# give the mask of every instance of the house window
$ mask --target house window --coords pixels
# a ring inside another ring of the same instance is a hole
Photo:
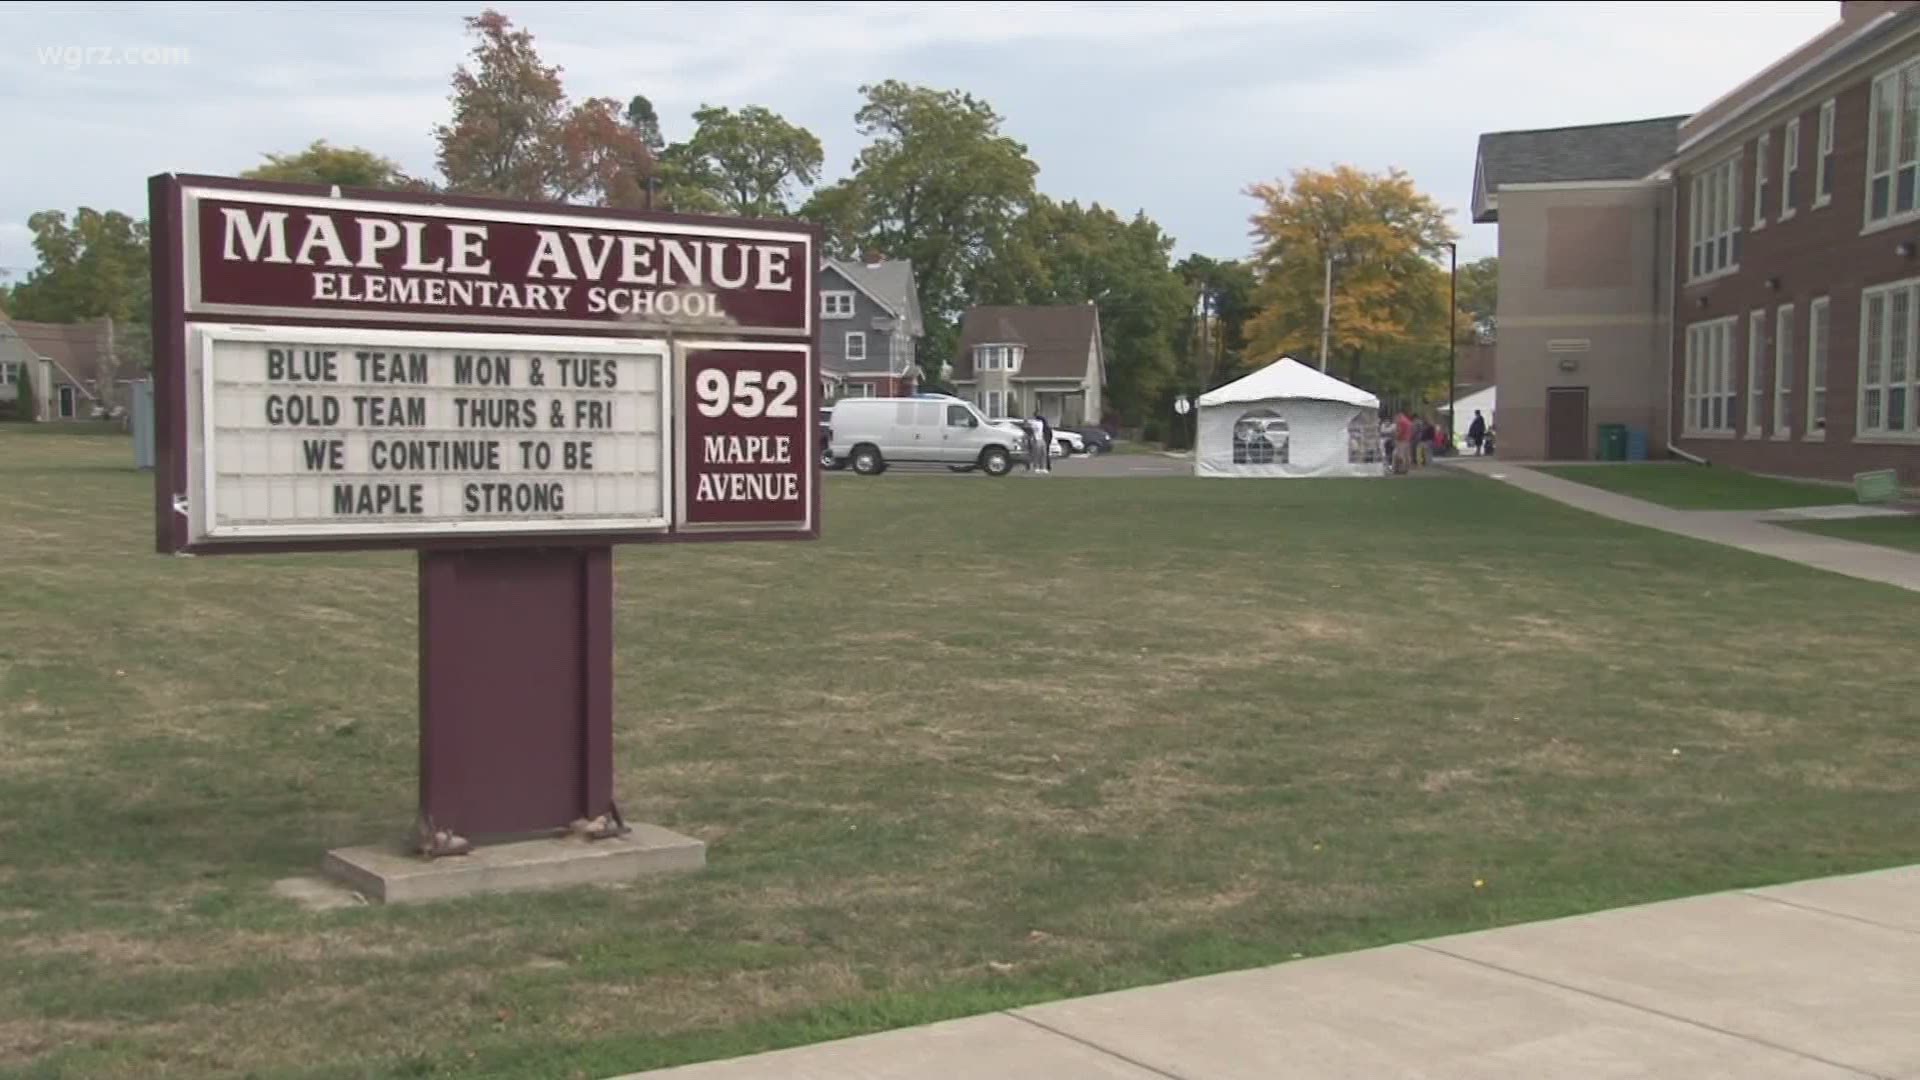
[[[1691,245],[1691,277],[1698,279],[1734,269],[1737,260],[1737,154],[1695,175],[1690,186],[1689,230]]]
[[[826,291],[821,293],[822,319],[840,319],[851,318],[854,313],[854,294],[849,291]]]
[[[1762,421],[1766,390],[1764,375],[1767,319],[1765,311],[1755,310],[1749,315],[1748,340],[1747,378],[1749,399],[1746,418],[1746,430],[1749,437],[1759,437],[1762,431]]]
[[[1797,176],[1801,123],[1797,117],[1786,123],[1783,140],[1780,220],[1785,220],[1795,215],[1797,204]]]
[[[870,382],[853,382],[846,385],[843,396],[847,398],[870,398],[875,396],[875,385]]]
[[[1808,386],[1808,420],[1805,434],[1806,438],[1823,438],[1826,425],[1826,389],[1830,316],[1829,298],[1821,297],[1811,301],[1809,315]]]
[[[866,334],[861,331],[846,332],[844,358],[848,361],[865,361],[867,357],[867,341]]]
[[[1920,179],[1920,60],[1912,61],[1873,80],[1871,95],[1866,216],[1868,223],[1885,221],[1911,214],[1916,210],[1916,179]]]
[[[0,363],[0,385],[17,385],[18,381],[19,364],[14,362]]]
[[[983,371],[1018,371],[1024,351],[1024,347],[1007,345],[982,345],[974,347],[975,369]]]
[[[1688,434],[1731,434],[1735,398],[1734,375],[1731,360],[1731,348],[1736,318],[1727,318],[1696,324],[1688,328],[1683,402],[1684,406],[1683,427]]]
[[[1789,437],[1791,385],[1794,368],[1793,358],[1794,330],[1794,307],[1790,303],[1777,308],[1776,320],[1774,371],[1774,404],[1771,427],[1774,438],[1785,438]]]
[[[1000,419],[1004,417],[1003,394],[999,391],[987,391],[987,414],[990,419]]]
[[[1771,151],[1771,132],[1764,132],[1758,138],[1756,148],[1754,173],[1755,177],[1753,206],[1754,212],[1754,226],[1756,230],[1764,227],[1767,219],[1765,211],[1768,184],[1769,180],[1767,166]]]
[[[1820,106],[1817,131],[1816,189],[1813,206],[1817,208],[1828,204],[1831,200],[1834,154],[1834,138],[1836,103],[1830,99]]]
[[[1867,291],[1864,296],[1858,432],[1863,435],[1911,437],[1915,427],[1915,398],[1920,389],[1916,375],[1914,316],[1920,309],[1920,283],[1912,282]]]

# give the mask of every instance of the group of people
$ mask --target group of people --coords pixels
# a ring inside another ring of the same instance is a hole
[[[1403,407],[1393,420],[1383,420],[1381,426],[1382,437],[1392,470],[1395,474],[1404,474],[1413,468],[1429,464],[1434,457],[1450,455],[1455,452],[1450,433],[1427,417],[1411,413]],[[1477,456],[1492,451],[1492,429],[1480,411],[1476,410],[1467,433],[1467,442]]]

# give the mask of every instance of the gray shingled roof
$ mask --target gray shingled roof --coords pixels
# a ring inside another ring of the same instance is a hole
[[[1497,206],[1487,205],[1503,184],[1639,179],[1648,176],[1673,158],[1678,144],[1678,128],[1687,116],[1671,116],[1630,122],[1549,129],[1487,133],[1480,136],[1476,161],[1474,193],[1474,222],[1497,221]]]
[[[874,264],[826,258],[826,264],[848,280],[871,295],[903,321],[909,337],[919,337],[925,332],[917,298],[912,260],[885,260]]]
[[[980,344],[1025,344],[1026,357],[1016,378],[1082,378],[1087,372],[1090,345],[1096,332],[1099,314],[1094,304],[1032,306],[976,306],[964,313],[954,364],[953,377],[957,382],[974,379],[972,348]]]

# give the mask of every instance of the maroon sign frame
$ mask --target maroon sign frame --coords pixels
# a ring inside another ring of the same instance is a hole
[[[625,831],[613,793],[613,544],[817,539],[820,534],[820,471],[813,445],[818,367],[817,273],[821,231],[806,224],[514,203],[470,197],[367,191],[163,173],[149,179],[155,400],[155,545],[162,554],[248,554],[365,549],[419,549],[420,756],[418,850],[430,856],[463,852],[470,837],[549,830],[585,820],[594,836]],[[425,330],[663,340],[671,370],[727,370],[730,414],[702,418],[698,434],[725,436],[709,464],[731,470],[726,480],[699,473],[740,498],[725,512],[683,515],[692,426],[678,409],[683,383],[669,379],[673,475],[663,476],[674,517],[664,530],[197,541],[189,535],[192,456],[189,340],[195,328],[228,325],[400,332]],[[796,378],[797,416],[767,415],[766,384]],[[798,516],[787,484],[800,487]]]
[[[165,173],[150,179],[156,453],[155,541],[158,552],[204,554],[384,549],[579,547],[632,543],[818,539],[819,535],[819,465],[809,453],[803,466],[809,511],[803,524],[665,530],[193,542],[185,509],[191,489],[186,350],[194,325],[242,322],[258,326],[420,329],[665,339],[677,354],[682,340],[788,342],[810,346],[802,397],[811,414],[818,382],[817,276],[821,231],[811,224],[520,203],[462,196],[359,190]],[[647,285],[621,282],[622,276],[671,281],[659,295],[699,296],[698,314],[651,317],[587,312],[584,288],[643,290]],[[314,300],[320,274],[331,280],[416,282],[397,302],[344,302],[339,291]],[[755,283],[783,266],[771,249],[784,250],[793,288],[779,291],[779,304],[727,286],[746,272]],[[529,311],[528,285],[569,288],[561,311]],[[444,271],[486,265],[489,275],[466,274],[457,291]],[[683,289],[695,268],[709,288]],[[525,275],[544,244],[539,280]],[[508,284],[517,288],[511,305],[501,306]],[[683,424],[669,435],[686,447]]]

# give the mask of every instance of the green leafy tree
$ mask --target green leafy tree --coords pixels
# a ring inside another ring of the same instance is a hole
[[[18,373],[16,386],[17,396],[13,405],[13,418],[22,421],[32,421],[37,419],[37,400],[34,387],[31,366],[23,365]]]
[[[559,68],[541,62],[531,34],[494,10],[466,20],[468,32],[475,40],[468,61],[453,74],[452,122],[435,127],[439,167],[450,190],[533,201],[580,202],[626,207],[643,206],[654,160],[645,135],[630,122],[628,108],[604,97],[570,103],[561,81]]]
[[[397,163],[366,149],[355,147],[335,147],[323,140],[317,140],[300,152],[289,154],[265,154],[266,163],[243,172],[242,178],[284,182],[323,184],[372,189],[416,189],[424,186],[424,182],[407,176]]]
[[[1246,324],[1253,314],[1256,280],[1250,266],[1238,260],[1216,260],[1196,252],[1173,268],[1194,298],[1182,337],[1183,382],[1190,382],[1193,389],[1203,392],[1243,372],[1246,365]]]
[[[1474,330],[1480,338],[1490,340],[1495,336],[1497,324],[1498,258],[1490,256],[1458,266],[1457,303],[1462,313],[1470,318]]]
[[[866,102],[855,115],[859,133],[871,140],[858,156],[850,178],[817,191],[801,215],[824,226],[837,253],[853,257],[871,251],[914,261],[922,309],[930,325],[923,349],[940,359],[950,355],[956,321],[967,300],[967,286],[1005,241],[1033,194],[1036,169],[1023,144],[1000,132],[1002,119],[986,102],[960,91],[930,89],[891,80],[860,88]]]
[[[1174,240],[1142,213],[1128,219],[1096,204],[1087,206],[1038,196],[1012,226],[1005,239],[975,277],[973,293],[979,302],[1002,304],[1094,304],[1099,309],[1107,362],[1108,407],[1128,424],[1146,419],[1174,387],[1193,295],[1169,262]]]
[[[626,123],[638,133],[645,144],[656,156],[665,149],[666,144],[660,119],[650,99],[643,95],[635,95],[630,101],[625,112]]]
[[[674,191],[685,203],[708,202],[724,213],[753,217],[779,217],[791,215],[790,201],[799,189],[811,187],[819,178],[824,156],[821,141],[808,130],[792,124],[763,106],[748,106],[737,112],[723,107],[704,106],[693,114],[697,129],[687,142],[670,147],[664,155]]]
[[[115,354],[103,360],[102,380],[109,380],[114,364],[149,367],[151,299],[147,224],[116,211],[101,212],[81,207],[70,222],[65,212],[50,210],[31,215],[28,221],[39,263],[13,291],[8,314],[19,320],[64,323],[108,317],[113,323]]]

